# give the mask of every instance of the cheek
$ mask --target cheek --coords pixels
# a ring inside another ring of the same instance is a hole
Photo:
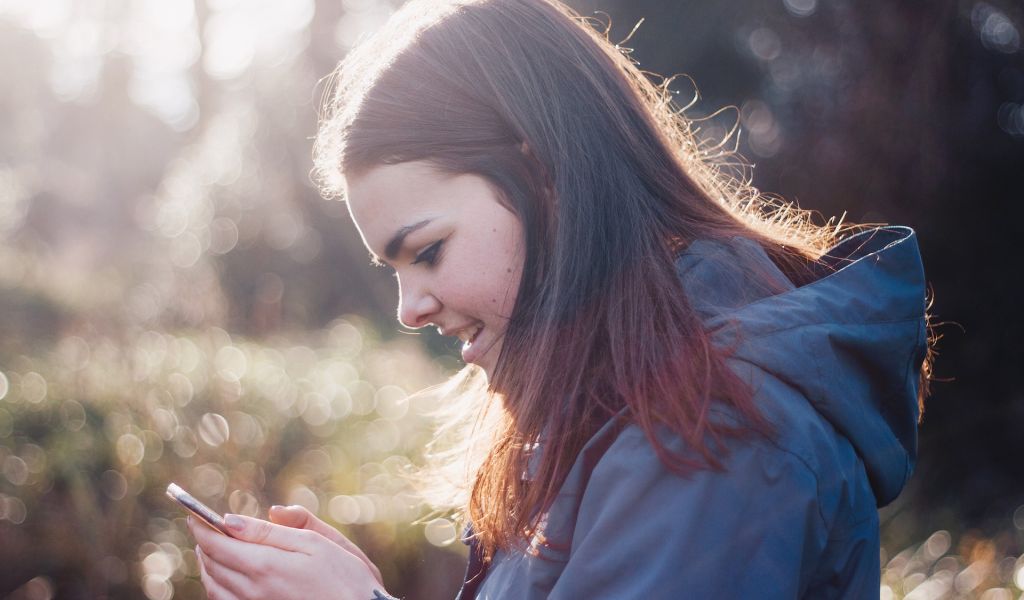
[[[509,316],[515,299],[518,279],[514,270],[510,271],[504,264],[495,259],[493,249],[483,254],[488,260],[482,264],[477,260],[463,268],[452,263],[446,288],[448,292],[446,303],[450,305],[457,304],[463,309],[477,313],[481,317],[488,315]]]
[[[497,312],[506,317],[510,316],[516,300],[522,268],[523,260],[522,250],[517,227],[502,235],[497,234],[491,255],[494,259],[491,286],[491,296],[488,300]]]
[[[482,317],[488,314],[507,319],[511,314],[515,301],[522,269],[523,257],[520,227],[517,219],[499,208],[502,213],[481,215],[477,222],[489,222],[490,226],[466,229],[471,233],[463,238],[458,251],[452,253],[446,267],[446,278],[452,285],[448,289],[454,296],[449,296],[448,302],[459,301],[465,309],[475,311]]]
[[[510,317],[518,289],[518,284],[521,267],[515,260],[514,248],[509,248],[500,240],[491,238],[472,248],[468,248],[463,260],[449,262],[446,275],[448,296],[445,302],[450,305],[457,304],[481,317],[492,315],[505,318]]]

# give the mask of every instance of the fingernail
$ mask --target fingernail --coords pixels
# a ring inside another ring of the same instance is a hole
[[[272,506],[271,506],[270,510],[283,510],[285,507],[281,505],[276,505],[276,504]]]
[[[237,532],[241,532],[245,526],[243,520],[237,516],[232,514],[230,514],[225,516],[224,520],[225,524],[228,528]]]

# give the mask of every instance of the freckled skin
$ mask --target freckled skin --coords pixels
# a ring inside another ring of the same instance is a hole
[[[499,195],[486,179],[474,174],[451,174],[440,172],[421,160],[403,163],[377,166],[347,179],[347,196],[350,213],[368,249],[383,260],[385,247],[399,228],[427,220],[431,223],[410,233],[398,255],[387,262],[395,268],[399,286],[399,319],[406,327],[417,328],[433,324],[447,331],[471,325],[484,325],[469,356],[490,375],[493,371],[516,296],[523,264],[522,229],[518,217],[499,202]],[[434,266],[419,259],[437,241],[442,241]]]

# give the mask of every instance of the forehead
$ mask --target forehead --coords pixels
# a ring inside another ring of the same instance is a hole
[[[362,231],[364,225],[408,219],[412,215],[426,208],[443,202],[445,196],[443,189],[450,177],[424,162],[407,162],[398,164],[377,166],[347,178],[346,197],[351,216]]]
[[[458,209],[457,199],[449,191],[451,176],[421,162],[408,162],[399,164],[378,166],[348,177],[346,183],[346,198],[350,214],[366,245],[374,254],[382,255],[389,239],[400,229],[425,220],[432,220]]]
[[[503,201],[503,196],[490,181],[479,175],[468,173],[455,174],[441,170],[426,162],[416,161],[375,167],[348,177],[346,194],[349,211],[367,247],[376,255],[382,256],[386,246],[401,229],[413,227],[420,223],[429,222],[422,230],[436,233],[441,229],[485,230],[495,232],[511,228],[518,231],[518,219]]]

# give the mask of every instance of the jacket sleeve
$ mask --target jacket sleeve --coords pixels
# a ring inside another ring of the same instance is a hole
[[[817,480],[813,472],[797,457],[764,441],[736,444],[726,463],[726,471],[701,470],[684,478],[672,473],[661,462],[639,428],[627,428],[597,464],[581,497],[569,559],[549,597],[553,600],[587,599],[710,598],[796,598],[802,596],[806,582],[827,540],[827,530],[819,509]],[[672,437],[668,447],[677,452],[682,441]]]

